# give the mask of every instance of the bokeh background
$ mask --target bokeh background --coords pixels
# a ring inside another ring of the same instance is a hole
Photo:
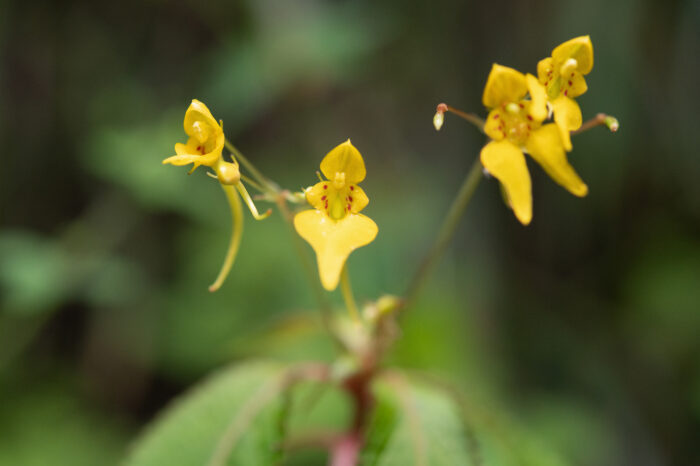
[[[622,128],[614,136],[602,127],[576,137],[570,159],[591,190],[584,200],[569,195],[533,164],[534,221],[523,228],[503,205],[496,182],[482,181],[451,246],[415,307],[400,318],[403,331],[390,362],[450,380],[538,447],[572,465],[700,465],[700,173],[697,76],[700,71],[700,3],[692,1],[610,0],[525,2],[253,0],[232,2],[168,1],[0,1],[0,465],[116,465],[144,426],[173,398],[225,363],[259,355],[289,359],[332,359],[333,347],[320,332],[316,304],[279,215],[258,223],[247,216],[240,257],[223,289],[214,295],[205,291],[220,266],[230,229],[228,210],[220,189],[201,169],[195,174],[159,163],[185,138],[181,120],[192,97],[204,101],[223,122],[227,136],[269,176],[291,190],[314,183],[317,165],[328,150],[349,137],[364,155],[369,174],[363,185],[371,200],[366,211],[381,227],[377,241],[353,254],[348,264],[359,299],[402,293],[484,139],[474,128],[450,114],[439,134],[430,124],[437,102],[484,114],[480,94],[493,61],[531,72],[556,44],[578,35],[591,34],[596,64],[587,79],[590,91],[579,99],[585,119],[601,111],[618,116]]]

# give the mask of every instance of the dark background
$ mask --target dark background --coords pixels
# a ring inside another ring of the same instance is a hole
[[[348,265],[360,300],[402,292],[485,139],[471,126],[450,114],[440,134],[430,124],[437,102],[483,114],[480,94],[493,61],[531,73],[559,42],[590,33],[595,49],[595,67],[587,79],[589,91],[578,99],[586,119],[601,111],[618,116],[622,129],[615,135],[600,127],[575,138],[570,160],[591,190],[585,199],[570,196],[532,163],[534,220],[523,228],[503,205],[495,181],[482,182],[451,246],[415,307],[402,317],[403,336],[391,356],[391,363],[432,372],[455,382],[533,442],[576,465],[688,465],[700,463],[700,172],[698,110],[700,3],[689,1],[537,1],[529,2],[250,0],[246,2],[65,2],[0,0],[0,465],[115,465],[146,423],[175,396],[224,363],[259,354],[290,359],[332,359],[332,346],[319,332],[316,305],[279,216],[257,223],[247,216],[242,249],[232,273],[220,293],[207,293],[223,257],[231,224],[223,195],[202,169],[188,178],[185,169],[160,164],[185,137],[181,120],[192,97],[206,102],[233,142],[268,175],[290,190],[313,184],[321,157],[349,136],[365,158],[369,175],[363,185],[371,200],[366,212],[381,228],[375,243],[352,254]]]

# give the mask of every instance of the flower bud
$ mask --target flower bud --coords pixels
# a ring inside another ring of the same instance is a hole
[[[221,184],[228,185],[234,185],[240,182],[240,173],[239,169],[238,164],[233,163],[224,161],[220,161],[220,162],[217,168],[217,177]]]

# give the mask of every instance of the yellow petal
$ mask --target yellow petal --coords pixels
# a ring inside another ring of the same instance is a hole
[[[593,65],[593,48],[590,36],[586,35],[575,38],[565,42],[556,47],[552,53],[552,57],[555,63],[563,63],[572,58],[576,60],[578,65],[577,70],[584,75],[589,73],[592,69]]]
[[[537,65],[537,69],[538,77],[539,81],[543,84],[547,83],[550,77],[549,75],[551,71],[553,71],[552,57],[548,57],[539,61]]]
[[[532,205],[531,182],[524,155],[518,147],[508,141],[502,141],[496,142],[492,141],[483,148],[480,155],[482,163],[488,172],[500,181],[507,194],[509,202],[518,220],[525,225],[530,223],[532,216]]]
[[[488,115],[484,127],[484,133],[492,139],[497,141],[505,138],[505,133],[503,129],[504,122],[503,121],[503,113],[500,107],[493,109]]]
[[[522,73],[514,69],[496,64],[493,64],[491,71],[487,80],[483,95],[483,104],[488,108],[493,108],[505,103],[520,101],[527,94],[527,87],[525,77]]]
[[[222,131],[222,129],[214,118],[205,104],[195,99],[191,103],[186,112],[183,125],[185,131],[189,136],[194,137],[200,142],[203,143],[220,131]]]
[[[544,120],[547,116],[547,109],[546,105],[547,99],[547,95],[545,87],[531,74],[526,75],[527,86],[531,99],[531,103],[529,109],[529,113],[535,121],[540,122]]]
[[[376,236],[378,228],[374,221],[362,214],[350,214],[338,221],[334,221],[322,212],[315,210],[306,210],[297,214],[294,219],[294,224],[297,231],[312,247],[316,253],[320,277],[323,287],[330,291],[337,287],[342,269],[349,254],[355,249],[370,243]]]
[[[368,196],[366,194],[363,189],[358,186],[354,186],[353,190],[349,192],[350,197],[351,213],[358,213],[366,207],[369,202]]]
[[[533,159],[537,161],[552,179],[575,195],[581,197],[585,196],[588,192],[588,188],[568,162],[564,148],[561,141],[558,128],[555,124],[548,124],[543,126],[539,129],[531,133],[526,144],[526,148]]]
[[[326,202],[328,193],[328,182],[323,181],[316,184],[305,191],[306,201],[316,209],[320,210],[324,210],[324,206]]]
[[[573,75],[566,78],[568,82],[567,81],[566,92],[567,92],[566,96],[573,98],[577,97],[583,94],[587,91],[587,84],[582,74],[576,71]]]
[[[553,109],[555,122],[560,131],[560,135],[563,146],[566,151],[571,151],[572,147],[570,135],[570,131],[578,129],[582,124],[582,116],[580,108],[576,101],[565,96],[561,95],[551,102]]]
[[[360,153],[351,143],[349,139],[347,141],[337,146],[328,153],[322,161],[320,167],[322,172],[329,180],[333,181],[336,177],[336,173],[345,173],[345,183],[349,185],[361,182],[366,177],[366,171],[363,159]]]

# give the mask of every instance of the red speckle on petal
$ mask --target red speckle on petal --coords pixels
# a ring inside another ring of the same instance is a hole
[[[327,189],[327,185],[323,185],[323,189]]]
[[[497,119],[501,116],[499,114],[495,114],[493,118],[493,119]]]
[[[348,204],[347,207],[348,212],[351,208],[351,204]]]
[[[326,200],[327,195],[326,197],[325,195],[323,196],[322,196],[321,200]]]
[[[573,71],[571,74],[571,77],[574,77],[575,73]]]
[[[564,95],[567,96],[568,96],[568,90],[565,90]]]
[[[533,120],[532,116],[531,115],[527,115],[527,119],[531,121]]]
[[[348,199],[351,203],[353,200],[354,199],[350,196],[349,195]]]
[[[519,102],[519,106],[521,109],[524,108],[524,104],[520,103]]]
[[[354,190],[354,186],[350,186],[350,190]]]
[[[328,209],[328,201],[326,201],[325,204],[325,208]]]
[[[570,86],[572,86],[572,82],[570,79],[568,82],[569,87]]]

